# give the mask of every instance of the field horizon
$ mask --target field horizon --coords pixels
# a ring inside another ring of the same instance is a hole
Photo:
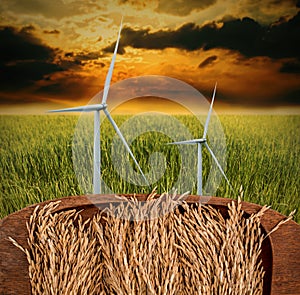
[[[151,111],[166,112],[173,115],[188,115],[191,113],[183,107],[170,101],[170,100],[159,97],[152,97],[154,98],[145,100],[145,97],[137,97],[127,101],[127,102],[117,106],[114,108],[113,113],[117,115],[134,115],[139,113]],[[300,115],[300,107],[297,105],[281,105],[269,107],[240,106],[228,104],[224,102],[218,102],[214,107],[215,112],[219,115],[274,115]],[[0,116],[13,115],[47,115],[47,111],[50,110],[87,105],[88,101],[81,101],[76,104],[69,104],[47,103],[43,104],[37,103],[33,103],[22,105],[2,105],[0,112]],[[74,116],[74,113],[64,114],[67,115]],[[206,110],[203,110],[203,115],[207,114]]]

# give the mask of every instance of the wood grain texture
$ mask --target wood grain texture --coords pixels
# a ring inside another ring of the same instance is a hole
[[[263,263],[267,273],[264,285],[264,294],[279,295],[300,295],[300,226],[292,220],[284,224],[265,241],[262,255]],[[0,221],[0,294],[31,294],[28,273],[28,264],[25,255],[8,240],[9,236],[19,242],[24,248],[27,243],[27,233],[26,224],[36,205],[32,205],[8,216]],[[111,202],[121,202],[113,196],[115,195],[91,195],[87,196],[78,196],[62,198],[59,206],[56,210],[57,212],[71,209],[84,210],[81,214],[84,218],[90,217],[100,210],[104,208]],[[226,214],[226,207],[232,200],[223,198],[211,197],[188,196],[186,200],[189,203],[206,203],[219,209],[224,214]],[[269,209],[265,213],[261,220],[263,229],[267,233],[286,217],[273,210]],[[242,202],[242,208],[246,214],[254,213],[260,210],[261,206],[252,203]],[[147,195],[135,195],[140,200],[145,200]],[[39,204],[40,207],[52,201],[48,201]]]

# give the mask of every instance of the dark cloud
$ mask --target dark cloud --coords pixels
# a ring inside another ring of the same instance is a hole
[[[56,52],[55,50],[41,43],[42,42],[31,33],[36,29],[30,25],[19,30],[11,27],[0,27],[0,37],[1,41],[0,46],[0,86],[2,91],[14,91],[34,85],[38,81],[45,79],[51,74],[62,70],[61,67],[53,62]]]
[[[218,1],[214,0],[193,0],[185,1],[183,4],[182,0],[172,0],[174,1],[166,0],[158,0],[158,5],[156,9],[157,12],[175,15],[178,16],[185,16],[189,15],[192,11],[202,10],[216,3]]]
[[[298,1],[299,0],[272,0],[272,3],[277,4],[291,4],[292,6],[296,6]]]
[[[55,54],[55,50],[45,45],[43,45],[39,39],[35,38],[33,34],[31,34],[32,28],[29,30],[27,26],[19,31],[11,27],[0,27],[0,41],[1,39],[0,48],[0,63],[3,64],[13,61],[14,62],[18,61],[35,60],[46,60],[53,59]]]
[[[0,91],[0,103],[5,104],[28,103],[43,100],[42,97],[63,97],[66,99],[81,99],[88,90],[81,86],[82,78],[80,74],[83,65],[87,63],[98,63],[99,68],[105,65],[98,60],[101,56],[99,52],[82,52],[78,53],[70,52],[65,53],[60,50],[52,48],[42,43],[41,40],[35,37],[35,28],[30,25],[19,30],[12,27],[1,27],[0,30]]]
[[[105,67],[105,64],[104,63],[99,61],[95,61],[94,63],[95,65],[99,65],[101,68]]]
[[[147,3],[143,0],[119,0],[118,3],[118,4],[122,5],[124,4],[128,4],[135,7],[135,8],[139,10],[144,9],[147,5]]]
[[[26,25],[28,26],[23,26],[25,27],[21,28],[20,32],[23,33],[30,33],[34,31],[35,31],[35,27],[32,25]]]
[[[56,97],[64,97],[64,99],[76,100],[80,98],[82,99],[84,97],[81,92],[83,92],[82,91],[81,87],[78,87],[78,83],[77,82],[77,86],[75,81],[58,81],[47,85],[43,85],[37,88],[34,92],[34,94],[36,94],[40,96],[45,96],[45,94],[48,98],[49,96]],[[65,86],[68,85],[67,87]]]
[[[259,6],[262,7],[267,8],[265,7],[271,8],[276,6],[280,6],[297,7],[297,2],[298,4],[299,0],[264,0],[263,2],[260,0],[244,0],[244,3],[243,3],[245,7],[253,6],[256,7],[257,5],[261,5]]]
[[[161,30],[154,32],[150,32],[150,29],[134,30],[126,26],[122,31],[122,37],[120,43],[121,46],[130,46],[135,48],[158,49],[164,49],[169,47],[173,47],[188,50],[194,50],[198,49],[203,45],[199,39],[199,33],[201,29],[192,23],[187,23],[189,24],[185,24],[178,29],[174,31],[170,30]]]
[[[95,88],[93,83],[98,77],[92,76],[88,77],[84,77],[78,72],[73,72],[68,75],[61,75],[59,78],[55,79],[49,83],[44,83],[35,88],[33,92],[32,91],[33,95],[39,98],[44,97],[48,98],[51,97],[55,98],[56,100],[67,101],[81,101],[84,99],[89,99],[93,97],[99,90],[100,86]]]
[[[110,45],[104,48],[103,51],[107,53],[113,53],[115,48],[116,42],[115,42]],[[126,53],[124,46],[123,45],[122,46],[123,42],[120,42],[118,48],[118,54],[122,55]]]
[[[23,61],[25,62],[20,62],[10,65],[4,67],[4,72],[0,71],[0,84],[1,90],[5,91],[10,90],[14,91],[30,86],[34,85],[36,81],[47,79],[47,76],[55,72],[62,71],[61,67],[55,64],[47,62],[41,61],[29,61],[31,62]]]
[[[198,67],[201,68],[203,68],[211,64],[215,61],[216,61],[218,57],[216,55],[212,55],[214,56],[211,56],[207,58],[200,63]]]
[[[77,54],[75,55],[75,59],[83,61],[96,60],[101,57],[100,53],[97,51],[93,51],[95,52],[86,52],[88,53],[83,52],[79,54]]]
[[[280,70],[280,72],[286,73],[299,74],[300,74],[300,60],[292,60],[294,61],[285,62],[282,66]]]
[[[65,57],[74,57],[75,53],[74,55],[74,52],[66,52],[65,55]]]
[[[284,99],[285,104],[294,105],[300,105],[300,87],[296,88],[298,89],[292,90],[285,95],[285,101]],[[280,98],[279,99],[280,101]],[[282,102],[282,99],[281,100]]]
[[[65,55],[61,58],[60,65],[65,69],[73,69],[79,66],[84,65],[87,63],[90,63],[100,65],[102,68],[106,65],[98,60],[103,56],[100,52],[96,51],[93,52],[79,52],[81,53],[67,52],[63,54]]]
[[[126,26],[122,31],[121,46],[123,47],[130,46],[135,48],[156,49],[163,49],[172,47],[190,51],[196,50],[202,48],[205,50],[216,48],[222,48],[237,51],[246,57],[265,56],[272,58],[296,58],[300,57],[300,34],[299,30],[300,24],[300,12],[288,21],[273,24],[268,26],[264,26],[252,19],[246,17],[242,19],[230,19],[223,22],[221,26],[213,23],[200,27],[192,23],[185,24],[175,30],[161,30],[153,32],[149,29],[135,30]],[[112,44],[109,49],[112,49]]]
[[[47,34],[51,34],[56,35],[60,34],[60,31],[55,29],[53,30],[44,30],[43,33]]]
[[[61,19],[68,17],[73,17],[77,15],[84,15],[91,12],[93,13],[96,11],[103,9],[99,1],[90,1],[74,0],[70,1],[58,0],[45,1],[45,0],[1,0],[1,6],[5,8],[6,12],[13,12],[18,14],[43,16],[47,18]]]
[[[42,43],[39,39],[34,36],[35,30],[34,26],[26,26],[19,30],[12,27],[0,27],[0,81],[0,104],[6,104],[29,103],[39,101],[43,101],[42,97],[47,97],[52,94],[51,89],[59,90],[64,94],[66,84],[62,85],[60,89],[54,86],[58,83],[52,75],[76,67],[74,60],[69,61],[66,57],[59,57],[63,53],[57,49],[54,49]],[[40,91],[43,87],[50,92]],[[56,95],[61,94],[57,91]]]
[[[31,94],[26,93],[22,93],[22,95],[14,95],[12,96],[8,93],[4,92],[0,92],[0,105],[16,105],[25,104],[36,103],[37,101],[36,97],[35,97],[30,93]],[[9,96],[9,100],[8,98]]]
[[[141,0],[120,0],[117,2],[121,5],[125,4],[133,6],[139,10],[144,9],[148,4],[152,2],[153,6],[156,6],[155,11],[159,13],[163,13],[178,16],[186,16],[193,12],[193,11],[197,11],[205,9],[211,6],[217,2],[217,0],[191,0],[187,1],[177,0],[161,0],[153,1],[149,0],[145,2]]]
[[[295,86],[295,88],[285,92],[281,91],[277,94],[269,96],[258,92],[254,96],[250,94],[245,93],[235,94],[224,92],[219,87],[217,92],[217,96],[218,100],[230,105],[235,106],[240,106],[252,108],[261,107],[272,107],[291,106],[295,106],[300,105],[300,88]],[[201,91],[207,97],[211,97],[211,92],[209,91]]]
[[[242,15],[248,14],[247,15],[264,24],[269,24],[273,22],[277,19],[283,16],[290,16],[298,11],[296,10],[298,0],[243,0],[238,6],[239,14]]]
[[[58,49],[54,49],[42,43],[40,39],[36,38],[33,33],[36,29],[32,26],[26,26],[19,30],[12,27],[0,27],[0,53],[0,84],[1,90],[16,90],[33,85],[40,80],[47,80],[50,75],[64,70],[75,69],[86,62],[91,61],[97,61],[101,56],[99,52],[83,52],[76,54],[69,52],[62,54]]]

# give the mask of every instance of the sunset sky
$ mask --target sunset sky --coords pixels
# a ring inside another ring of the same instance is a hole
[[[113,84],[128,78],[145,75],[158,75],[179,79],[193,86],[209,98],[217,80],[218,86],[216,105],[217,110],[256,110],[300,112],[300,1],[288,0],[192,0],[188,1],[176,0],[152,0],[144,1],[122,0],[51,0],[0,0],[0,113],[10,113],[43,112],[50,108],[70,107],[88,103],[91,98],[103,88],[122,16],[124,21],[118,53],[112,79]]]

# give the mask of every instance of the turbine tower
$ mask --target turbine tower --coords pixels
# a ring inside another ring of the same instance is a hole
[[[93,152],[94,156],[93,175],[93,194],[101,194],[101,165],[100,142],[100,112],[102,109],[123,143],[127,151],[130,155],[143,177],[147,185],[150,186],[143,172],[133,154],[130,148],[117,125],[111,116],[107,109],[107,105],[106,103],[113,71],[115,61],[118,48],[119,42],[122,26],[123,18],[122,18],[119,31],[118,36],[109,70],[106,77],[102,100],[101,104],[96,104],[63,109],[48,111],[52,113],[69,112],[94,112],[94,147]]]
[[[176,142],[170,143],[168,144],[175,145],[196,144],[197,144],[198,150],[198,156],[197,187],[197,193],[198,195],[202,195],[202,145],[204,145],[207,149],[211,155],[217,166],[222,174],[226,180],[231,189],[233,189],[229,182],[228,178],[226,177],[225,173],[222,168],[213,152],[207,143],[206,134],[207,136],[208,127],[212,111],[215,95],[216,93],[217,83],[216,83],[214,88],[213,95],[208,114],[205,124],[204,130],[202,138],[190,140]]]

